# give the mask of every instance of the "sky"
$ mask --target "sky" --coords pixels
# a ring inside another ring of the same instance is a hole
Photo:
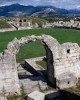
[[[31,5],[35,6],[40,5],[45,5],[45,6],[49,5],[54,6],[58,8],[72,9],[80,9],[80,0],[0,0],[0,6],[10,5],[11,4],[18,3],[24,5]]]

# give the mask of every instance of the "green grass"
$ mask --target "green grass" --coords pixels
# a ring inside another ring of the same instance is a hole
[[[71,88],[65,90],[68,91],[72,93],[76,94],[80,96],[80,79],[79,79],[76,87],[73,87]]]
[[[41,66],[45,69],[47,69],[47,63],[46,62],[42,60],[43,61],[36,61],[37,64]]]
[[[21,91],[21,95],[13,94],[14,95],[9,95],[5,98],[7,98],[7,100],[24,100],[24,96],[25,98],[27,94],[26,92],[25,94],[24,87],[22,84],[20,91],[21,89],[20,93]]]
[[[55,28],[51,29],[36,29],[28,30],[18,31],[8,32],[0,33],[0,52],[2,52],[6,47],[9,41],[12,41],[14,37],[17,37],[18,39],[24,36],[31,35],[36,34],[34,35],[38,35],[45,34],[50,35],[57,39],[59,42],[59,43],[70,42],[75,42],[79,44],[80,44],[80,31],[78,30],[66,29],[62,29]],[[44,56],[45,54],[45,50],[43,46],[41,46],[43,45],[37,42],[33,43],[35,42],[30,42],[32,43],[29,43],[24,46],[20,49],[20,51],[17,56],[17,61],[22,61],[26,58],[28,58],[38,56]]]
[[[7,100],[20,100],[20,96],[12,95],[11,96],[7,96]]]
[[[41,25],[42,23],[48,21],[46,20],[41,18],[35,17],[29,17],[26,19],[31,19],[33,24],[36,23],[38,23],[38,25]]]
[[[0,19],[0,29],[8,28],[12,28],[11,27],[6,21],[1,21]]]
[[[20,51],[17,55],[17,60],[18,62],[24,60],[22,59],[31,58],[37,57],[41,55],[45,55],[45,50],[42,44],[41,46],[41,43],[35,42],[34,42],[30,42],[32,43],[28,43],[28,44],[23,46],[20,50]]]

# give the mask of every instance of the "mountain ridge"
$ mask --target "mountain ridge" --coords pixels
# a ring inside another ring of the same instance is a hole
[[[78,9],[79,10],[76,9],[70,10],[59,8],[57,8],[53,6],[36,6],[36,7],[31,5],[25,6],[26,5],[15,4],[11,4],[13,5],[4,6],[0,7],[0,16],[14,16],[12,17],[17,16],[36,16],[45,17],[50,16],[54,16],[54,14],[80,14],[80,10]]]

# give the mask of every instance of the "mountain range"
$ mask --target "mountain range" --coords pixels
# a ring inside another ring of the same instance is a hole
[[[78,14],[79,16],[80,12],[80,9],[67,10],[67,9],[58,8],[51,6],[35,6],[37,7],[31,6],[26,6],[18,4],[11,4],[13,5],[5,6],[0,7],[0,16],[37,16],[41,17],[54,16],[54,14]]]

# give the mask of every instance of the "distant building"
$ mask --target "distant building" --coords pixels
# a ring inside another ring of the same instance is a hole
[[[26,28],[30,27],[31,29],[32,25],[32,20],[28,20],[27,18],[11,18],[10,20],[9,18],[9,23],[15,27],[17,29],[22,28]]]

